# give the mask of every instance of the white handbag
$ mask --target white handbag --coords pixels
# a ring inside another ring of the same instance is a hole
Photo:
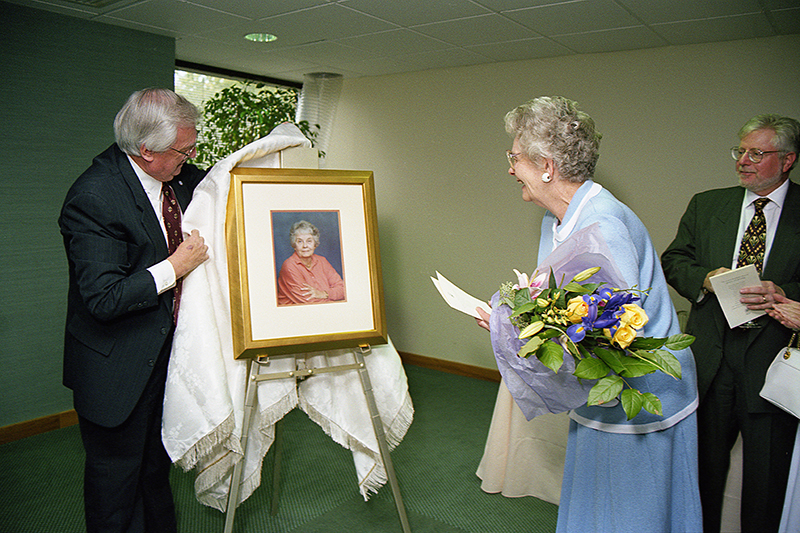
[[[792,336],[788,346],[780,351],[771,364],[767,372],[764,385],[761,391],[760,396],[782,409],[795,416],[800,418],[800,341],[793,347],[797,339],[797,331]]]

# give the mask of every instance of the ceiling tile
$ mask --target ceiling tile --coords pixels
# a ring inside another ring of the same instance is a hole
[[[336,42],[363,50],[370,51],[382,56],[399,56],[448,48],[453,46],[444,42],[408,29],[393,30],[354,37],[340,39]]]
[[[646,26],[635,26],[635,27],[606,30],[559,36],[553,36],[554,40],[579,53],[596,53],[651,48],[668,45],[666,41]]]
[[[660,24],[652,24],[652,29],[658,34],[666,39],[670,44],[675,45],[767,37],[775,34],[767,18],[762,12],[758,14],[745,15]]]
[[[518,10],[503,13],[509,18],[543,35],[560,35],[592,31],[635,26],[642,23],[612,0],[577,0],[559,4]]]
[[[514,41],[500,43],[484,44],[467,47],[467,49],[473,51],[493,60],[498,62],[561,56],[575,54],[574,50],[564,46],[549,38],[540,38],[525,39]]]
[[[489,13],[489,10],[470,0],[448,0],[444,1],[420,0],[406,0],[390,2],[377,2],[373,0],[346,0],[342,5],[356,10],[363,13],[367,13],[383,20],[405,27],[438,22]]]
[[[617,0],[619,4],[623,5],[646,24],[692,20],[749,13],[756,13],[762,10],[758,0],[735,0],[713,1],[685,0]]]
[[[497,14],[491,14],[417,26],[413,27],[414,30],[426,35],[442,40],[456,46],[468,46],[482,44],[502,42],[524,38],[539,37],[536,33],[511,21]]]
[[[138,3],[95,18],[99,22],[113,23],[123,21],[161,30],[161,34],[181,35],[192,34],[206,30],[209,26],[213,27],[226,26],[242,22],[243,17],[208,8],[187,2],[153,2]]]

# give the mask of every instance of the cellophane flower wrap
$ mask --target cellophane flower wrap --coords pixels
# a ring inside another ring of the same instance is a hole
[[[669,350],[680,350],[690,345],[695,338],[684,334],[663,338],[642,337],[641,331],[649,319],[638,303],[648,288],[627,287],[612,258],[599,229],[596,225],[575,233],[548,256],[530,277],[515,270],[517,281],[504,283],[492,299],[491,332],[492,343],[499,370],[512,395],[528,420],[543,413],[559,413],[587,405],[614,406],[620,401],[629,421],[642,410],[661,415],[661,402],[653,393],[632,388],[626,379],[661,371],[679,380],[681,376],[680,362]]]

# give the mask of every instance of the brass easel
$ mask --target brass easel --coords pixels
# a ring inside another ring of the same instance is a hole
[[[249,428],[255,407],[257,386],[264,381],[289,378],[302,379],[318,374],[354,370],[358,372],[365,397],[373,428],[379,447],[380,454],[394,498],[403,533],[411,532],[392,462],[381,418],[377,408],[369,375],[363,358],[371,351],[370,345],[362,345],[353,351],[355,363],[318,368],[306,368],[305,359],[297,359],[296,370],[269,374],[259,374],[259,367],[269,366],[270,357],[261,357],[248,360],[244,415],[241,442],[243,453],[243,458],[235,464],[231,479],[227,503],[224,533],[232,533],[235,514],[240,491],[239,486],[243,472],[244,457],[246,453]],[[276,469],[273,474],[272,514],[276,513],[279,488],[277,480],[280,460],[280,450],[276,448]],[[275,443],[280,446],[279,437],[276,426],[276,436]]]

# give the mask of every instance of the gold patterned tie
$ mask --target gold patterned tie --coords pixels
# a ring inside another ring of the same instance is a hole
[[[162,186],[162,217],[167,234],[167,242],[170,255],[174,253],[183,240],[181,226],[181,214],[180,207],[175,198],[174,193],[169,185],[165,183]],[[173,318],[176,324],[179,306],[182,279],[177,279],[174,291],[174,295]]]
[[[750,264],[754,264],[760,275],[762,272],[766,240],[766,222],[763,210],[764,206],[770,201],[768,198],[760,198],[754,201],[755,212],[744,234],[740,248],[737,264],[737,268],[743,266]]]

